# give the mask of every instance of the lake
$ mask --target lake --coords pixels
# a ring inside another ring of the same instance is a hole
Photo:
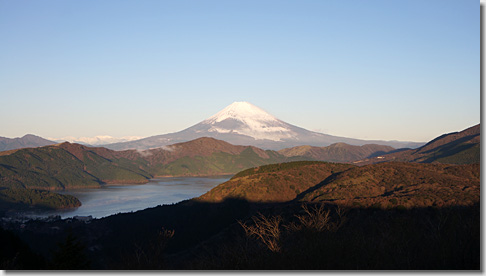
[[[33,214],[36,217],[44,217],[52,215],[59,215],[63,218],[78,216],[87,216],[91,215],[94,219],[108,216],[114,214],[141,210],[159,205],[170,204],[197,197],[205,193],[214,187],[230,179],[229,175],[220,177],[200,177],[196,178],[180,177],[176,177],[153,179],[146,184],[138,185],[106,185],[101,188],[93,189],[80,189],[63,191],[58,193],[72,195],[78,198],[81,202],[82,206],[75,209],[56,211],[50,211]]]

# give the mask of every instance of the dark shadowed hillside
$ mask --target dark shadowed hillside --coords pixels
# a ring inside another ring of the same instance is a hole
[[[33,207],[47,209],[58,209],[73,208],[81,206],[81,202],[76,197],[69,195],[63,195],[53,192],[33,189],[17,188],[2,188],[0,191],[0,216],[2,216],[10,210],[27,210]]]
[[[87,223],[77,219],[46,221],[28,221],[21,227],[14,222],[2,221],[2,227],[13,232],[37,254],[46,260],[45,268],[76,268],[79,263],[72,261],[80,258],[86,269],[170,269],[248,269],[252,270],[271,269],[440,269],[480,270],[480,218],[479,214],[480,168],[479,164],[459,165],[389,162],[364,166],[314,161],[301,161],[262,166],[241,171],[231,179],[198,198],[177,203],[93,220]],[[11,254],[4,254],[0,261],[22,268],[34,257],[13,258]],[[63,258],[58,258],[70,240],[78,241],[75,251]],[[20,250],[21,244],[13,249]]]
[[[202,202],[191,200],[172,205],[160,206],[132,213],[114,215],[106,218],[93,220],[88,224],[76,219],[49,222],[29,221],[21,231],[13,224],[4,226],[13,231],[37,254],[47,261],[46,267],[37,264],[37,268],[69,267],[76,268],[78,263],[71,261],[79,260],[90,265],[84,269],[135,270],[141,269],[160,270],[190,269],[209,270],[255,270],[272,269],[321,270],[325,269],[338,270],[399,269],[480,270],[480,226],[479,205],[418,208],[367,208],[356,206],[348,207],[330,204],[291,202],[286,203],[250,202],[240,199],[228,199],[217,203]],[[59,264],[58,253],[69,236],[78,241],[79,246]],[[0,257],[1,262],[18,263],[17,269],[26,269],[25,263],[33,257],[21,256],[16,260],[11,253]],[[80,254],[87,257],[79,259]]]

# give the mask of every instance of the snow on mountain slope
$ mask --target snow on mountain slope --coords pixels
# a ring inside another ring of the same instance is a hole
[[[258,140],[265,139],[275,141],[280,141],[285,138],[291,138],[297,134],[289,128],[287,124],[281,121],[259,108],[247,102],[235,102],[201,123],[203,125],[210,125],[209,132],[228,133],[236,133],[249,136]]]
[[[204,121],[178,132],[154,136],[138,140],[104,145],[104,147],[115,150],[137,149],[142,150],[161,147],[167,145],[188,141],[202,137],[210,137],[228,142],[234,145],[250,145],[265,149],[279,150],[285,148],[306,145],[321,147],[340,142],[355,145],[373,144],[386,145],[398,148],[402,148],[406,147],[415,148],[423,145],[423,143],[390,141],[373,141],[334,136],[326,134],[310,131],[284,122],[269,114],[260,108],[253,105],[247,102],[235,102]]]

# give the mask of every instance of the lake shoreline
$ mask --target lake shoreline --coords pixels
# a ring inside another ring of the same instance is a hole
[[[225,173],[223,174],[205,174],[187,175],[165,175],[159,176],[157,175],[152,179],[176,178],[180,177],[183,178],[206,178],[231,176],[235,175],[235,173],[231,173],[229,174]]]
[[[61,190],[56,192],[65,195],[70,195],[75,197],[81,201],[82,205],[74,209],[63,209],[53,210],[46,212],[37,212],[36,217],[46,217],[54,215],[60,215],[63,219],[75,216],[93,216],[93,218],[100,218],[119,213],[126,213],[133,212],[161,205],[174,204],[189,199],[198,197],[220,184],[230,179],[230,175],[219,175],[217,176],[177,177],[172,177],[152,178],[147,182],[142,184],[132,183],[123,183],[103,184],[102,186],[94,188]]]
[[[151,178],[146,181],[140,182],[135,181],[131,182],[122,180],[120,181],[104,181],[98,186],[71,187],[62,189],[50,190],[48,191],[55,192],[66,192],[87,189],[100,189],[104,187],[113,186],[125,186],[140,185],[144,185],[157,180],[157,179],[180,178],[221,178],[228,177],[230,178],[236,174],[232,173],[230,174],[215,174],[193,175],[177,175],[173,176],[169,175],[155,176]]]

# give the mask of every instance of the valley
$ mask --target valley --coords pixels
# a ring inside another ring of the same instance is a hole
[[[118,274],[165,273],[290,273],[427,273],[462,274],[482,272],[484,255],[481,191],[482,180],[481,121],[484,105],[483,56],[486,0],[474,1],[334,1],[316,0],[294,1],[155,1],[103,1],[13,0],[0,2],[0,100],[0,270],[7,274],[26,273],[114,273]]]
[[[388,146],[369,144],[358,146],[338,143],[325,147],[301,146],[274,151],[261,149],[253,146],[237,146],[217,139],[205,137],[186,142],[169,145],[154,149],[115,151],[101,147],[90,147],[78,144],[64,143],[34,148],[19,149],[0,152],[0,188],[4,189],[0,201],[3,205],[21,209],[30,206],[44,208],[71,208],[81,203],[66,203],[72,200],[61,194],[56,194],[51,192],[73,189],[92,188],[100,188],[107,184],[143,184],[155,177],[193,177],[223,175],[233,175],[246,169],[263,165],[299,161],[319,161],[354,164],[359,166],[390,161],[429,163],[445,163],[468,164],[479,163],[479,143],[480,127],[478,125],[460,132],[444,135],[437,138],[423,146],[416,149],[395,149]],[[260,196],[269,200],[281,192],[276,191],[261,193]],[[296,187],[294,180],[285,179],[291,186]],[[301,192],[303,187],[293,189]]]
[[[288,163],[262,166],[244,171],[200,197],[170,205],[159,206],[131,213],[124,213],[85,222],[81,219],[41,221],[26,221],[20,229],[17,223],[4,222],[2,228],[14,233],[36,253],[36,257],[27,257],[30,251],[14,251],[26,257],[15,260],[7,258],[9,266],[54,268],[66,265],[53,258],[52,252],[62,252],[62,245],[73,239],[81,245],[76,252],[82,256],[70,269],[257,269],[345,269],[353,266],[357,269],[446,269],[479,270],[480,235],[479,198],[479,165],[452,165],[391,162],[366,166],[301,161]],[[276,196],[268,201],[266,196]],[[8,237],[5,232],[0,239]],[[259,236],[251,233],[264,233]]]
[[[400,149],[378,144],[351,145],[341,142],[325,146],[301,145],[276,151],[252,146],[234,145],[225,141],[209,137],[147,149],[112,150],[104,147],[92,147],[68,142],[38,147],[16,149],[0,152],[0,203],[2,219],[0,240],[15,241],[3,249],[1,263],[8,269],[208,269],[344,269],[354,266],[359,269],[479,269],[480,124],[465,130],[442,135],[415,149]],[[73,264],[58,258],[74,241],[77,245]],[[43,213],[42,218],[9,216],[17,212]],[[225,118],[221,114],[211,119]]]

